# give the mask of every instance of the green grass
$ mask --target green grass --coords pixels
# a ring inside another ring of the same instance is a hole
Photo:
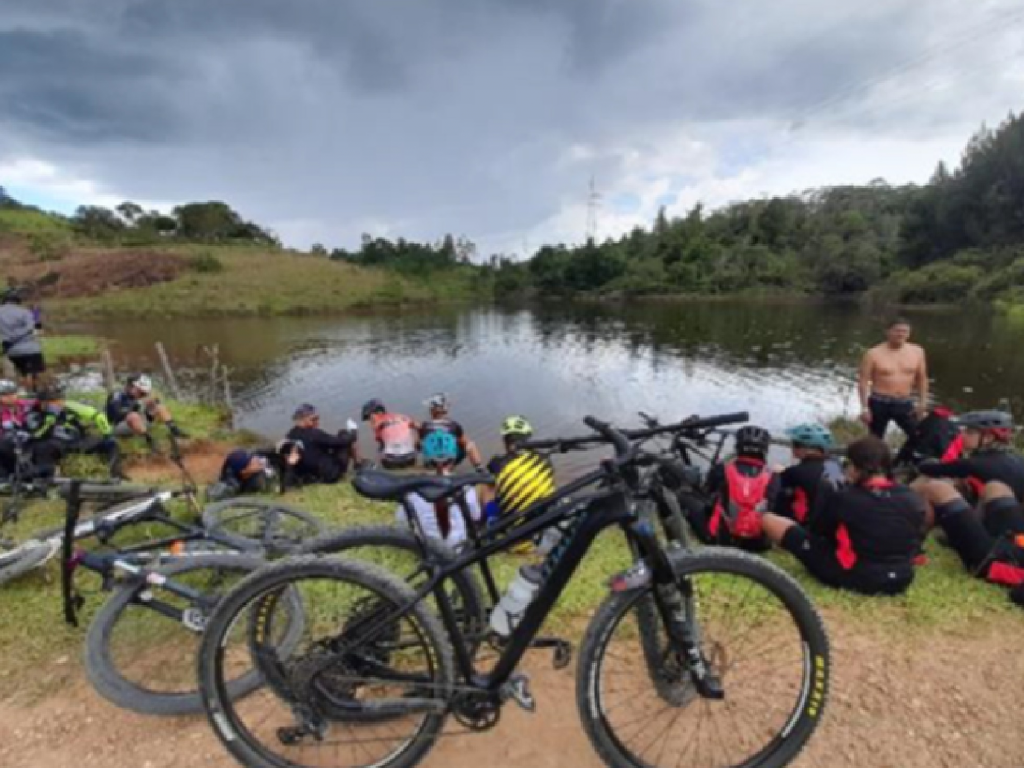
[[[188,261],[212,254],[223,267],[220,271],[200,272],[189,269],[172,281],[142,288],[120,290],[98,296],[57,301],[48,310],[56,316],[114,315],[152,318],[185,316],[323,314],[367,307],[389,306],[469,297],[470,285],[459,273],[415,281],[393,274],[288,251],[278,251],[249,247],[182,246],[162,249],[179,254]]]
[[[55,336],[43,335],[41,339],[44,354],[47,359],[53,361],[72,358],[94,357],[99,354],[103,346],[101,340],[96,337],[84,335],[59,335]]]
[[[44,234],[70,234],[71,230],[70,223],[65,219],[56,215],[33,210],[7,209],[0,209],[0,232],[6,232],[23,235]]]

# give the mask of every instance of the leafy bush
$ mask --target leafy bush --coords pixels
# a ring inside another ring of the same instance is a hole
[[[224,266],[222,262],[216,256],[209,252],[202,252],[192,257],[189,261],[189,266],[193,271],[204,274],[214,274],[223,272]]]
[[[71,248],[71,238],[65,233],[50,231],[40,231],[29,234],[29,249],[33,256],[42,261],[56,261],[64,258],[70,254]]]
[[[908,303],[954,303],[962,301],[969,296],[984,274],[984,270],[980,267],[957,266],[946,262],[938,262],[913,272],[901,272],[893,275],[891,279],[895,286],[899,302]]]

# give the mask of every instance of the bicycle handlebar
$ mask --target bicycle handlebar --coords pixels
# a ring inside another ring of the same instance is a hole
[[[626,456],[631,452],[632,446],[626,436],[621,432],[612,427],[609,423],[601,421],[592,416],[586,416],[583,420],[584,424],[598,433],[614,446],[617,458],[622,458]]]

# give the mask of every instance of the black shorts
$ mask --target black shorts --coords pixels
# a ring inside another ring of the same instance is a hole
[[[883,439],[888,426],[892,420],[908,437],[912,435],[917,423],[914,399],[905,398],[898,398],[872,394],[869,398],[868,402],[871,418],[869,429],[872,434]]]
[[[380,461],[382,467],[386,469],[403,469],[412,467],[415,465],[417,457],[416,453],[401,455],[382,455]]]
[[[8,357],[21,376],[29,376],[43,373],[46,369],[44,359],[42,353],[27,354]]]
[[[838,562],[834,544],[820,537],[811,535],[802,526],[794,525],[786,533],[781,542],[783,548],[795,556],[813,576],[826,585],[870,595],[895,595],[904,592],[913,581],[914,573],[912,564],[892,566],[876,565],[865,566],[861,564],[847,570]]]

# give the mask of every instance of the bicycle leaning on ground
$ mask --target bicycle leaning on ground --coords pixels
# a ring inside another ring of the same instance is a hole
[[[532,711],[533,701],[527,678],[516,668],[598,535],[612,526],[622,529],[636,559],[633,568],[611,581],[612,591],[595,613],[582,641],[577,666],[577,703],[587,736],[609,766],[785,766],[797,755],[820,721],[829,680],[829,643],[821,619],[800,586],[777,567],[744,553],[714,549],[668,551],[638,508],[643,470],[678,458],[642,451],[642,440],[709,426],[697,420],[631,433],[633,441],[607,424],[588,418],[585,423],[615,447],[615,458],[487,532],[481,546],[433,567],[429,578],[415,587],[377,566],[352,560],[309,556],[286,559],[244,579],[223,597],[208,621],[200,650],[199,685],[210,722],[225,747],[245,766],[413,766],[424,757],[440,734],[448,715],[473,731],[493,727],[509,699]],[[492,669],[480,670],[444,586],[454,576],[555,526],[562,528],[560,542],[545,559],[540,587],[514,622]],[[243,658],[271,684],[249,698],[235,699],[229,690],[230,677]],[[651,602],[655,607],[661,653],[655,660],[642,648],[637,607]],[[290,638],[297,610],[304,618],[302,639]],[[648,666],[658,663],[656,684]],[[425,604],[430,597],[439,615]]]

